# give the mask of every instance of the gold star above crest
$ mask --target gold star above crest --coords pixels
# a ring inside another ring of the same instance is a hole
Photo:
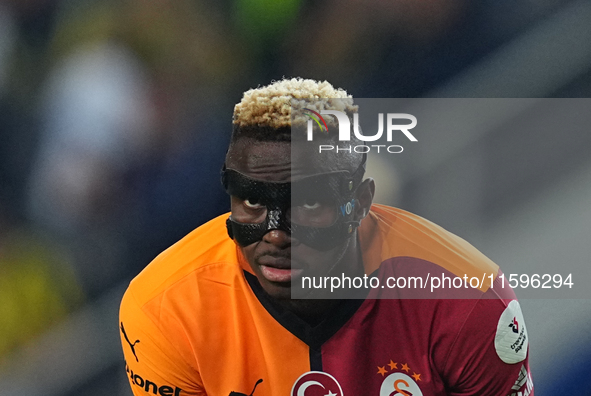
[[[405,363],[404,363],[401,368],[401,370],[403,370],[407,372],[408,373],[410,369],[408,365]]]
[[[411,376],[416,380],[414,381],[421,381],[420,376],[422,375],[420,374],[415,373]]]
[[[397,369],[397,363],[396,363],[391,360],[390,359],[390,363],[387,365],[389,366],[391,370],[396,369]]]
[[[378,370],[377,374],[381,374],[383,376],[387,373],[387,369],[386,371],[385,366],[379,367],[378,365]]]

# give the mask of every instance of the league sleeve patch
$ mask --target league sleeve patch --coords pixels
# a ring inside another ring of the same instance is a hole
[[[502,361],[508,364],[513,364],[521,362],[526,359],[528,347],[528,336],[522,312],[519,304],[517,300],[512,300],[501,315],[498,324],[494,343],[497,354]]]

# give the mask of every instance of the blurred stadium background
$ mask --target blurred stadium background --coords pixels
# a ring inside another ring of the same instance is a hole
[[[587,0],[316,0],[116,0],[0,0],[0,396],[59,396],[130,395],[118,337],[117,305],[128,281],[156,255],[198,225],[230,208],[217,178],[229,136],[232,109],[244,90],[289,75],[328,80],[358,97],[437,98],[585,98],[591,95],[591,3]],[[388,168],[388,187],[378,199],[418,213],[463,236],[497,262],[506,272],[531,273],[539,266],[558,270],[565,261],[584,268],[591,265],[591,132],[588,128],[576,136],[538,135],[535,130],[511,135],[513,145],[506,145],[508,132],[492,128],[460,133],[413,161],[414,167],[372,164],[376,175]],[[591,395],[591,305],[588,300],[525,300],[521,300],[530,335],[531,359],[536,394]]]

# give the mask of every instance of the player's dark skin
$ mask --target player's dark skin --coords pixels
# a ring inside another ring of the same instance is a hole
[[[319,322],[332,307],[339,302],[335,299],[326,300],[312,299],[291,299],[291,283],[300,281],[301,276],[339,276],[343,273],[353,276],[363,276],[364,271],[359,245],[355,234],[337,246],[327,251],[316,250],[302,243],[284,231],[280,230],[273,230],[266,233],[260,241],[241,248],[243,254],[247,260],[265,292],[279,303],[303,319],[313,324]],[[226,167],[240,171],[249,177],[265,181],[281,182],[292,181],[316,174],[343,170],[354,171],[362,160],[358,157],[354,157],[347,163],[337,164],[333,157],[323,156],[301,142],[263,142],[248,138],[239,138],[231,146],[226,159]],[[354,209],[355,220],[362,220],[369,212],[375,189],[374,179],[366,179],[358,188],[356,192],[357,202]],[[231,200],[232,217],[237,221],[244,222],[253,209],[249,202],[233,196]],[[292,268],[291,282],[280,282],[269,280],[266,274],[276,268],[283,269]]]

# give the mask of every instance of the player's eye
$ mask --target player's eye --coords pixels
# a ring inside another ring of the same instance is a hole
[[[299,225],[311,227],[326,227],[331,225],[335,221],[336,217],[337,209],[336,205],[332,205],[321,198],[315,197],[306,197],[308,198],[301,199],[297,205],[291,207],[290,214],[290,221]]]
[[[256,199],[252,199],[245,199],[243,202],[246,207],[253,209],[259,209],[263,207],[264,206],[259,203],[258,203]]]
[[[304,203],[303,207],[308,210],[312,210],[317,209],[321,206],[320,202],[317,201],[313,202],[309,201],[305,203]]]

